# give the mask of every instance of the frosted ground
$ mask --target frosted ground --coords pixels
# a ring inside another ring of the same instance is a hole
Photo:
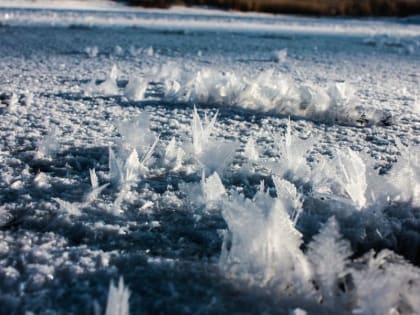
[[[0,9],[0,162],[0,314],[105,314],[123,314],[128,294],[121,288],[128,287],[130,314],[420,314],[420,172],[419,168],[420,120],[420,28],[417,18],[377,20],[317,19],[231,13],[179,8],[166,11],[127,11],[121,7],[54,10],[5,1]],[[112,288],[107,307],[109,283],[123,277],[119,291]]]

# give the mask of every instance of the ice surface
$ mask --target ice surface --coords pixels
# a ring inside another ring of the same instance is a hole
[[[419,308],[419,175],[418,162],[420,119],[418,110],[419,26],[410,19],[378,19],[364,20],[309,18],[207,11],[199,9],[97,11],[9,8],[0,3],[0,114],[0,262],[0,314],[104,314],[108,290],[113,292],[112,305],[127,305],[129,288],[131,313],[156,314],[415,314]],[[287,48],[287,59],[279,63],[272,54]],[[127,284],[109,286],[111,280],[122,276]],[[90,58],[85,48],[98,49]]]

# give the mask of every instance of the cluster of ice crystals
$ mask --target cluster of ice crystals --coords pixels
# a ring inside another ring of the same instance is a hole
[[[215,67],[204,67],[194,71],[172,63],[146,70],[142,76],[132,77],[125,90],[125,95],[130,99],[135,101],[144,100],[146,96],[146,90],[154,85],[160,86],[161,98],[166,101],[206,105],[217,105],[221,107],[236,107],[265,112],[272,112],[277,114],[288,115],[323,121],[337,121],[350,124],[356,124],[360,114],[356,107],[356,93],[353,87],[345,82],[332,83],[327,89],[309,82],[297,83],[286,75],[272,70],[265,70],[252,76],[233,70],[221,70]],[[284,62],[288,51],[282,50],[275,56],[280,62]]]

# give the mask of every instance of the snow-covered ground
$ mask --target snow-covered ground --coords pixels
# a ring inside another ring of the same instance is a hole
[[[4,1],[0,7],[0,261],[0,314],[105,314],[125,314],[127,298],[131,314],[420,314],[420,162],[420,27],[418,18],[349,20],[214,12],[201,9],[131,10],[99,1],[76,9],[73,2],[62,2],[58,11],[49,3]]]

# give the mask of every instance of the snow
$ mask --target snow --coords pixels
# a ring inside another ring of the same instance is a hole
[[[88,1],[82,0],[3,0],[0,7],[15,8],[20,8],[43,9],[60,9],[64,10],[68,9],[77,10],[107,10],[105,11],[114,10],[123,10],[127,8],[120,4],[112,2],[105,0],[92,0]]]
[[[48,2],[2,1],[0,11],[0,134],[0,312],[7,314],[129,314],[236,314],[415,314],[419,308],[420,273],[419,269],[420,143],[419,83],[420,27],[410,19],[374,19],[306,18],[180,8],[146,11],[103,2],[59,2]]]

